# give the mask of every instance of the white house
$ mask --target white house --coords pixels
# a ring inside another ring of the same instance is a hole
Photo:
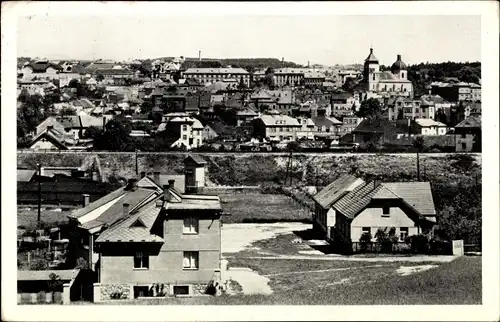
[[[447,132],[447,126],[444,124],[431,119],[415,119],[415,126],[417,134],[426,135],[445,135]]]

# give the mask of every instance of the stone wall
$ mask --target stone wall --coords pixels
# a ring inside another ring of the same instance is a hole
[[[207,288],[207,284],[193,284],[192,287],[193,292],[193,296],[196,296],[205,295],[206,290]]]
[[[100,286],[101,288],[101,300],[108,300],[113,299],[111,295],[117,292],[122,294],[121,295],[120,299],[128,299],[133,298],[133,294],[131,294],[131,286],[128,284],[105,284]]]

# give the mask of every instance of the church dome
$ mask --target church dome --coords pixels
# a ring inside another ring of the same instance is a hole
[[[407,70],[407,66],[401,59],[401,54],[400,56],[398,53],[396,62],[393,63],[391,67],[391,71]]]

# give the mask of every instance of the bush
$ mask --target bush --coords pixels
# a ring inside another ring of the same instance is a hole
[[[359,240],[360,246],[360,250],[362,251],[366,251],[368,247],[368,244],[371,244],[372,236],[370,232],[364,232],[361,236]]]
[[[420,235],[416,235],[410,236],[411,249],[412,253],[419,254],[428,254],[430,251],[429,239],[425,235],[419,234]]]
[[[110,295],[111,300],[112,299],[121,299],[123,294],[121,291],[116,291],[114,292]]]

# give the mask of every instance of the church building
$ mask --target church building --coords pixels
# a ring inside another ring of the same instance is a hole
[[[364,64],[363,81],[365,89],[369,92],[373,92],[381,94],[385,93],[389,96],[400,96],[413,97],[413,87],[411,81],[407,80],[408,73],[406,64],[401,60],[401,55],[397,54],[397,60],[392,65],[390,71],[380,71],[380,67],[378,59],[375,56],[373,52],[373,48],[370,48],[370,54],[365,60]]]

